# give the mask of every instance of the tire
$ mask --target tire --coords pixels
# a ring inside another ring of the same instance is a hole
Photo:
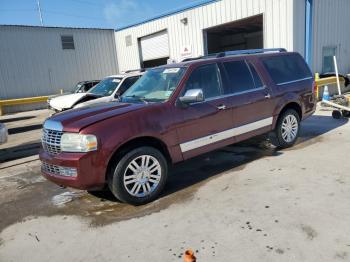
[[[300,119],[299,115],[295,110],[291,109],[288,109],[282,113],[279,117],[274,131],[273,132],[271,139],[272,144],[273,144],[277,147],[282,149],[284,148],[288,148],[294,145],[297,140],[299,136],[300,130]],[[291,120],[291,125],[290,127],[288,123],[288,118],[290,122]],[[293,132],[289,132],[292,128]],[[288,125],[287,127],[283,127],[287,125]],[[288,128],[287,130],[285,129]]]
[[[343,116],[342,115],[341,111],[337,110],[333,110],[332,113],[332,117],[335,119],[339,119]]]
[[[130,151],[123,156],[121,159],[112,165],[111,172],[108,177],[108,186],[115,197],[122,202],[128,203],[134,205],[142,205],[151,202],[157,198],[165,186],[167,179],[168,167],[166,159],[160,151],[152,147],[140,147]]]

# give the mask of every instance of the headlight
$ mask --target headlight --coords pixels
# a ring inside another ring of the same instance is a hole
[[[92,135],[88,135],[73,133],[64,133],[61,138],[61,144],[60,142],[61,147],[61,151],[66,152],[88,152],[92,151],[97,150],[97,140],[96,136]]]

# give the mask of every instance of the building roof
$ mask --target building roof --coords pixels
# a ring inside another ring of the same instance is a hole
[[[186,11],[196,8],[206,5],[216,2],[220,1],[222,0],[202,0],[202,1],[194,3],[195,4],[188,5],[185,7],[180,8],[167,12],[151,18],[136,23],[121,27],[116,29],[116,31],[121,31],[126,29],[156,20],[166,17]]]
[[[73,29],[90,30],[113,30],[115,29],[103,28],[88,28],[76,27],[72,27],[54,26],[48,26],[30,25],[20,25],[0,24],[0,27],[19,27],[36,28],[44,28],[61,29]]]

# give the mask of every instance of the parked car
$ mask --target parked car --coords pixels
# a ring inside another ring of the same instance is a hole
[[[269,133],[274,144],[282,149],[292,146],[298,138],[300,127],[300,122],[315,112],[315,86],[311,71],[299,53],[287,52],[283,49],[271,50],[251,50],[236,52],[228,52],[151,69],[138,81],[120,97],[119,102],[112,103],[65,112],[48,119],[44,124],[42,142],[43,148],[40,153],[42,164],[42,175],[59,185],[88,190],[102,189],[106,185],[119,200],[135,205],[144,204],[157,198],[166,184],[168,171],[171,165],[219,148],[262,134]]]
[[[92,80],[90,81],[83,81],[79,82],[74,86],[70,92],[67,92],[63,94],[54,95],[50,96],[48,100],[47,101],[49,110],[51,108],[50,105],[51,100],[54,98],[65,95],[69,94],[80,93],[84,93],[88,92],[91,88],[100,82],[100,80]]]
[[[8,136],[8,131],[6,127],[3,123],[0,123],[0,144],[3,144],[7,142]]]
[[[49,108],[59,112],[74,108],[83,107],[89,105],[100,103],[109,102],[115,100],[122,94],[142,76],[143,72],[139,71],[138,72],[134,72],[118,75],[109,76],[101,81],[87,92],[85,93],[80,92],[76,92],[73,94],[64,95],[52,98],[48,100]]]

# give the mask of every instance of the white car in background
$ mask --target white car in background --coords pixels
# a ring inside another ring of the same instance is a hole
[[[94,104],[114,101],[135,83],[143,74],[143,72],[139,70],[135,71],[128,71],[123,74],[117,75],[113,75],[105,78],[86,93],[79,93],[64,95],[53,98],[48,101],[49,105],[49,108],[55,110],[53,111],[59,112],[74,108],[78,108]]]
[[[8,136],[8,131],[6,127],[3,123],[0,123],[0,144],[3,144],[7,142]]]

